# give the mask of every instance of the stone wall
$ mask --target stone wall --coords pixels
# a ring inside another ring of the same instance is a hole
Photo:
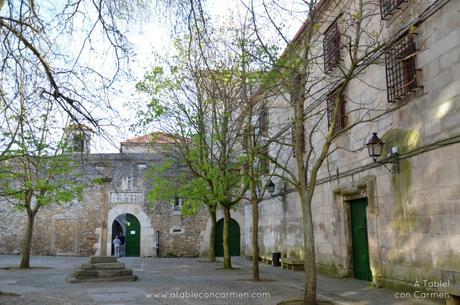
[[[36,217],[33,237],[32,250],[33,254],[48,255],[77,255],[86,256],[98,254],[101,228],[102,198],[103,186],[93,183],[94,179],[107,175],[113,179],[110,185],[110,198],[108,232],[108,251],[110,251],[113,219],[121,214],[130,213],[137,217],[141,225],[141,256],[153,256],[155,252],[155,231],[160,231],[160,256],[197,256],[204,250],[200,248],[200,240],[208,218],[206,210],[202,210],[195,216],[183,216],[180,212],[174,211],[171,205],[167,203],[148,203],[146,198],[150,185],[155,182],[150,180],[146,174],[149,168],[161,163],[163,159],[162,155],[156,154],[135,153],[137,154],[102,154],[74,155],[81,160],[80,170],[83,174],[83,180],[86,184],[82,200],[63,205],[52,205],[41,208]],[[19,254],[22,248],[23,232],[26,219],[24,212],[13,210],[12,205],[3,200],[0,203],[0,254]],[[179,232],[174,231],[179,228]]]
[[[174,211],[171,205],[167,203],[160,203],[153,206],[150,214],[156,230],[160,231],[160,256],[187,257],[200,255],[200,245],[199,241],[201,232],[205,230],[206,224],[209,218],[206,209],[200,210],[198,214],[194,216],[184,216],[180,211]]]
[[[430,5],[429,1],[408,1],[406,10],[399,11],[392,22],[383,22],[386,31],[391,35],[418,18],[422,21],[416,25],[417,39],[421,51],[417,55],[417,67],[421,69],[423,89],[405,99],[406,105],[372,122],[362,124],[337,138],[332,148],[340,148],[331,155],[321,170],[313,204],[316,256],[319,270],[338,276],[352,276],[352,257],[349,206],[351,200],[358,198],[368,198],[367,218],[370,262],[373,280],[388,285],[412,285],[416,278],[460,281],[460,235],[457,227],[460,219],[460,145],[457,140],[460,135],[460,51],[460,27],[458,19],[460,1],[449,1],[424,20],[422,14]],[[284,196],[268,197],[259,206],[260,223],[259,232],[261,254],[269,254],[275,250],[281,250],[284,257],[301,257],[302,240],[301,209],[297,194],[291,190]],[[385,67],[380,63],[376,63],[363,72],[359,80],[353,81],[347,89],[347,96],[354,102],[347,104],[350,124],[359,120],[359,107],[370,101],[369,109],[388,109],[395,106],[386,102]],[[364,145],[373,131],[377,132],[387,145],[386,154],[390,146],[397,146],[404,157],[400,164],[400,173],[396,175],[384,168],[373,167]],[[288,121],[289,111],[280,111],[284,96],[276,96],[275,101],[278,108],[270,109],[270,125],[281,126]],[[245,205],[246,227],[246,254],[251,255],[251,207]],[[318,148],[323,143],[318,135],[313,142]],[[291,151],[288,147],[280,157],[286,159]],[[278,191],[282,188],[279,181],[274,180]],[[270,133],[275,135],[278,129],[271,128]],[[325,131],[327,125],[322,123]]]

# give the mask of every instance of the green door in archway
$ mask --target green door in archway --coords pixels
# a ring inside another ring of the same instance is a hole
[[[351,201],[350,204],[351,228],[353,257],[353,272],[355,278],[367,281],[372,281],[372,274],[370,268],[370,264],[368,242],[367,220],[366,211],[368,203],[366,198],[360,199]]]
[[[239,225],[236,220],[230,219],[229,241],[230,247],[230,256],[240,256],[240,229]],[[224,219],[221,219],[217,222],[216,227],[215,252],[216,257],[224,257],[223,244],[223,239]]]
[[[141,229],[139,221],[134,215],[130,214],[126,214],[126,238],[125,236],[126,242],[126,256],[136,256],[134,257],[140,256],[140,239]]]

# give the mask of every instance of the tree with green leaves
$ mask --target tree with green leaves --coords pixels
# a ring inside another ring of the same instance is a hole
[[[183,103],[179,100],[167,99],[169,105],[160,102],[164,100],[154,98],[151,108],[160,109],[161,114],[155,114],[162,122],[164,131],[175,136],[174,149],[170,153],[174,161],[174,165],[181,164],[185,166],[186,170],[183,176],[169,177],[160,177],[165,169],[171,167],[171,162],[151,177],[155,181],[151,194],[151,198],[160,199],[173,198],[173,196],[180,196],[186,198],[187,206],[195,209],[206,206],[209,212],[211,220],[211,232],[208,256],[210,261],[215,261],[215,232],[217,207],[220,206],[224,211],[224,268],[231,268],[230,251],[228,237],[228,228],[231,208],[238,203],[242,195],[240,188],[241,175],[240,171],[241,166],[233,150],[237,145],[237,138],[228,136],[230,132],[236,132],[231,126],[230,114],[224,106],[222,111],[219,104],[209,99],[205,100],[200,97],[193,101],[187,100]],[[163,192],[172,185],[176,185],[175,191]],[[177,96],[178,92],[174,89],[170,96]],[[148,86],[156,86],[151,82]],[[153,78],[148,78],[149,83]],[[189,98],[192,93],[188,92]],[[208,80],[205,85],[209,85]]]
[[[178,158],[173,157],[178,155],[173,153],[168,160],[163,161],[161,165],[150,169],[146,174],[152,181],[152,187],[148,193],[149,202],[173,202],[173,199],[179,198],[184,199],[181,209],[182,215],[195,215],[201,208],[207,208],[211,219],[211,227],[209,240],[208,257],[209,262],[215,262],[215,239],[216,215],[217,203],[212,200],[207,183],[202,179],[191,174],[186,165]],[[164,151],[172,152],[171,147],[167,147]]]
[[[215,210],[218,205],[224,211],[224,268],[231,269],[231,261],[229,245],[229,225],[231,217],[231,209],[239,203],[245,191],[241,186],[242,172],[241,145],[239,138],[244,123],[238,115],[241,105],[241,84],[238,79],[240,73],[238,60],[219,36],[225,33],[224,29],[215,30],[219,33],[213,33],[209,28],[200,30],[197,26],[190,34],[176,42],[176,55],[169,59],[163,66],[152,69],[138,86],[140,90],[149,94],[151,98],[148,108],[140,113],[144,119],[139,123],[144,127],[154,121],[160,122],[162,131],[176,136],[175,153],[199,185],[206,185],[207,196],[204,200],[208,205],[214,228],[215,222]]]
[[[268,89],[271,67],[266,64],[269,60],[259,46],[256,39],[252,38],[253,31],[247,27],[248,20],[244,21],[239,32],[238,48],[234,48],[236,55],[240,60],[238,78],[241,88],[241,106],[239,114],[244,122],[244,129],[240,137],[242,148],[241,157],[244,161],[243,179],[243,186],[248,190],[245,199],[251,203],[252,215],[252,278],[255,282],[260,280],[259,265],[259,212],[259,204],[263,201],[276,166],[270,166],[268,137],[269,133],[268,116],[268,102],[264,97],[263,91]],[[276,46],[270,49],[275,50]]]
[[[8,112],[8,120],[2,122],[1,137],[10,139],[10,146],[0,162],[0,196],[5,203],[9,203],[16,209],[25,212],[27,218],[24,235],[20,268],[30,268],[30,257],[35,218],[40,209],[49,205],[67,203],[81,196],[83,185],[79,180],[79,175],[77,171],[78,161],[70,154],[64,153],[66,145],[65,137],[66,131],[60,128],[62,117],[53,102],[49,100],[43,105],[41,100],[37,101],[33,99],[34,93],[24,87],[24,83],[20,82],[20,90],[19,102],[16,108],[14,103],[9,103],[7,107],[3,104],[2,111]]]

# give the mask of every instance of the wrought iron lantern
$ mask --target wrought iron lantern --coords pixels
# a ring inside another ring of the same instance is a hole
[[[398,147],[396,146],[392,147],[389,153],[389,155],[386,159],[382,160],[379,158],[382,156],[384,144],[385,144],[377,135],[377,133],[373,133],[372,137],[368,141],[366,144],[368,151],[369,155],[375,163],[379,163],[389,170],[393,174],[399,174],[400,169],[399,166],[400,156],[398,152]],[[387,164],[393,164],[392,168],[387,167],[386,163]]]
[[[273,194],[275,190],[275,184],[271,181],[273,180],[269,180],[268,185],[267,183],[267,188],[270,194],[273,195]]]
[[[368,150],[369,155],[376,163],[378,159],[382,154],[384,144],[382,140],[377,136],[377,133],[373,133],[372,137],[369,140],[366,144]]]

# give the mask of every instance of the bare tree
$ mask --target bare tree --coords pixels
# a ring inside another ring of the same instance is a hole
[[[300,199],[302,209],[303,249],[305,276],[305,289],[304,304],[312,305],[316,304],[316,267],[312,204],[319,172],[329,155],[341,147],[334,142],[342,134],[362,123],[376,120],[388,112],[388,108],[376,109],[368,109],[363,105],[355,110],[356,120],[351,123],[345,124],[343,109],[346,102],[346,91],[350,83],[359,79],[365,69],[376,62],[382,55],[386,46],[378,16],[378,3],[361,1],[330,1],[326,4],[322,1],[305,1],[303,11],[309,15],[292,42],[288,40],[281,27],[271,15],[271,8],[284,6],[277,1],[263,2],[264,14],[260,14],[255,10],[253,0],[248,7],[253,17],[253,24],[263,50],[270,52],[257,21],[263,18],[289,45],[280,58],[273,55],[273,76],[270,80],[276,86],[269,86],[266,95],[274,107],[284,107],[292,119],[281,125],[274,128],[277,132],[272,132],[270,141],[272,144],[270,161],[280,169],[274,175],[286,181],[294,188]]]
[[[114,82],[128,73],[128,60],[130,53],[130,47],[127,38],[122,32],[133,18],[139,18],[139,12],[148,7],[142,0],[132,1],[118,1],[106,0],[89,2],[80,0],[68,0],[55,3],[26,0],[15,1],[8,0],[0,2],[0,100],[3,105],[17,102],[19,77],[24,74],[33,75],[36,81],[23,84],[28,87],[33,87],[37,100],[50,101],[65,112],[76,123],[91,125],[97,129],[109,123],[101,114],[112,108],[110,102]],[[10,139],[0,143],[3,154],[11,143]]]

